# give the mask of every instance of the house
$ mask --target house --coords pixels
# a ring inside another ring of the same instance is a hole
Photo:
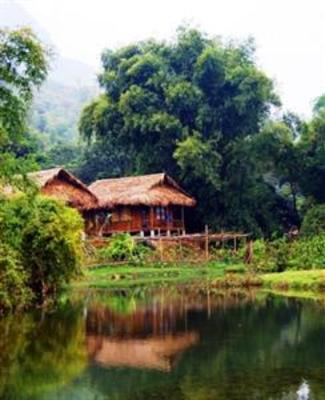
[[[88,230],[94,234],[105,235],[109,235],[119,232],[128,232],[134,234],[140,233],[142,235],[150,234],[152,236],[158,233],[170,235],[173,232],[185,232],[184,207],[194,207],[196,203],[195,199],[187,193],[170,177],[165,173],[148,175],[98,180],[90,185],[89,189],[96,195],[99,200],[100,211],[98,211],[96,222],[92,227],[88,225]]]
[[[87,186],[66,170],[62,168],[54,168],[52,169],[39,171],[31,173],[27,175],[30,180],[36,184],[42,194],[64,201],[69,206],[78,210],[85,220],[85,230],[88,235],[87,226],[92,224],[88,221],[94,219],[95,209],[97,213],[99,206],[99,201],[96,196],[91,192]]]

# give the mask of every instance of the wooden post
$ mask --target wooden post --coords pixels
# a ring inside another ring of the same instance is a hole
[[[162,240],[160,230],[159,231],[159,244],[160,258],[161,263],[163,260],[163,253]]]
[[[234,239],[234,253],[238,252],[237,251],[237,238],[235,234]]]
[[[250,239],[247,243],[246,247],[245,262],[246,264],[250,264],[252,262],[253,258],[253,241],[251,240]]]
[[[150,207],[150,223],[149,221],[150,225],[150,236],[153,237],[155,236],[154,225],[154,212],[153,207]]]
[[[209,258],[209,236],[208,225],[205,225],[205,257],[207,261]]]
[[[182,249],[182,243],[180,235],[179,236],[179,247],[180,257],[180,261],[182,261],[183,252]]]
[[[184,206],[182,206],[181,209],[181,214],[182,226],[182,230],[185,230],[185,225],[184,210]]]
[[[150,230],[154,229],[153,228],[154,222],[154,212],[153,207],[150,207],[150,214],[149,218],[150,226]]]

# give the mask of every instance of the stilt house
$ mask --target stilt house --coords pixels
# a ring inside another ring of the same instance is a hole
[[[194,207],[196,203],[195,199],[187,193],[170,177],[164,173],[148,175],[122,178],[105,179],[99,180],[91,184],[89,188],[98,198],[101,211],[96,213],[98,218],[88,221],[92,226],[88,225],[87,230],[95,235],[110,235],[119,232],[128,232],[133,234],[152,235],[156,233],[167,234],[174,232],[184,232],[185,228],[184,207]]]

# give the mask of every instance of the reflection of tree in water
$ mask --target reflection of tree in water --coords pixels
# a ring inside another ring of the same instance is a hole
[[[81,296],[81,300],[75,299],[74,306],[68,305],[50,314],[34,316],[11,317],[0,320],[0,398],[7,400],[31,399],[62,400],[142,399],[151,400],[249,399],[296,400],[295,393],[303,377],[309,382],[312,392],[317,393],[316,399],[325,397],[324,379],[325,369],[324,334],[325,330],[324,309],[312,303],[267,296],[256,297],[251,293],[230,295],[184,289],[176,292],[166,290],[144,295],[126,293],[114,295],[105,293],[101,296]]]
[[[85,331],[81,309],[68,308],[52,314],[44,315],[23,315],[18,317],[10,316],[0,321],[0,399],[36,399],[44,396],[55,389],[70,382],[82,372],[86,365],[87,359],[85,348]]]
[[[306,303],[302,306],[300,301],[280,298],[266,297],[259,301],[249,298],[241,299],[235,296],[228,298],[218,297],[214,295],[197,297],[192,300],[191,296],[175,299],[166,295],[162,302],[157,301],[148,305],[139,303],[128,315],[120,315],[108,308],[90,310],[88,315],[87,330],[92,339],[106,340],[116,346],[115,356],[118,362],[118,343],[130,343],[130,338],[146,338],[164,336],[171,334],[176,337],[186,332],[195,332],[200,338],[199,342],[193,343],[193,347],[188,348],[173,370],[166,374],[150,371],[136,370],[132,364],[121,363],[125,368],[103,370],[97,366],[90,370],[91,375],[103,394],[115,393],[118,399],[236,399],[289,399],[294,395],[303,377],[312,381],[312,389],[325,394],[323,380],[325,367],[321,367],[320,360],[325,358],[325,352],[323,346],[325,324],[320,322],[323,310]],[[106,366],[119,365],[110,360]],[[130,359],[132,359],[132,346],[130,346]]]

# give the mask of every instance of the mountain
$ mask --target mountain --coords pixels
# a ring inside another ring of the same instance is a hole
[[[73,85],[80,86],[81,84],[84,86],[96,86],[96,72],[94,68],[80,61],[63,57],[57,54],[52,62],[48,80],[49,79],[64,85],[75,86]],[[43,43],[55,50],[55,44],[44,28],[17,2],[5,0],[4,2],[0,2],[0,27],[16,28],[23,26],[30,26],[40,39],[41,39]]]
[[[23,7],[13,0],[5,0],[0,2],[0,27],[11,28],[16,28],[22,26],[30,26],[42,41],[48,45],[54,45],[48,34],[40,25],[36,20],[29,15]]]
[[[97,87],[97,79],[95,71],[92,67],[87,64],[83,63],[79,61],[63,57],[59,57],[53,61],[53,64],[49,76],[49,80],[57,82],[61,84],[80,87],[81,86],[88,86]]]
[[[98,92],[95,68],[77,60],[67,58],[63,57],[55,51],[55,45],[53,40],[40,23],[33,18],[20,4],[14,1],[6,0],[4,2],[0,0],[0,27],[6,27],[11,29],[23,26],[30,26],[44,44],[51,47],[56,54],[50,65],[50,69],[48,78],[39,91],[35,91],[34,101],[30,115],[30,126],[43,135],[46,143],[53,144],[59,141],[69,142],[77,140],[77,124],[81,110],[85,104],[91,100]]]
[[[75,142],[78,136],[77,127],[80,113],[82,109],[97,93],[96,88],[83,86],[67,86],[54,81],[47,81],[34,97],[34,103],[29,116],[30,125],[38,132],[42,134],[44,143],[49,147],[59,142],[67,143],[68,142]]]

